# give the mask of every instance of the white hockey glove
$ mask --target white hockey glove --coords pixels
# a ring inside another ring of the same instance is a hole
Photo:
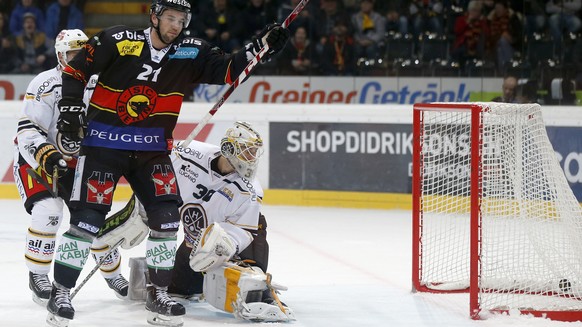
[[[236,253],[237,249],[236,245],[233,240],[223,229],[219,224],[215,222],[206,228],[201,230],[199,236],[196,240],[190,255],[189,264],[194,271],[201,272],[205,272],[214,268],[218,267],[222,264],[227,261]]]
[[[275,291],[274,287],[270,287],[270,275],[265,274],[259,267],[243,267],[230,262],[228,262],[217,268],[207,272],[204,276],[203,289],[206,301],[216,308],[231,313],[238,319],[247,321],[262,322],[284,322],[296,320],[293,311],[277,299],[270,303],[262,302],[263,293],[268,290]]]
[[[120,246],[124,249],[130,249],[140,244],[147,236],[149,232],[149,228],[147,224],[147,217],[141,204],[136,198],[134,194],[124,208],[105,220],[105,222],[99,232],[97,239],[113,247],[119,240],[124,239]]]

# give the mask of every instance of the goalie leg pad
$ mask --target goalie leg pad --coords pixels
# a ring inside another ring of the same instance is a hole
[[[146,285],[150,283],[149,274],[145,257],[134,257],[129,259],[129,265],[130,271],[129,280],[128,297],[130,300],[141,301],[145,301],[147,292]]]
[[[218,309],[233,313],[234,309],[233,304],[239,299],[246,301],[249,293],[254,295],[254,291],[262,291],[267,289],[266,280],[266,275],[249,267],[242,267],[234,265],[230,263],[226,263],[220,267],[207,272],[204,276],[203,291],[207,302]]]
[[[99,229],[98,240],[110,246],[116,245],[119,240],[124,239],[121,245],[122,249],[130,249],[138,245],[147,237],[149,230],[147,223],[147,217],[144,211],[140,210],[141,206],[140,202],[136,198],[134,194],[125,207],[110,217],[108,217],[102,227]]]
[[[268,284],[268,277],[259,267],[242,267],[228,262],[220,267],[206,273],[204,280],[204,294],[207,302],[218,309],[230,312],[238,319],[249,321],[280,322],[295,320],[295,316],[292,310],[283,304],[261,302],[264,298],[262,293],[272,291]]]

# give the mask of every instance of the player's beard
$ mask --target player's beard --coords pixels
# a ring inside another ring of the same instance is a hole
[[[175,36],[172,36],[168,33],[163,33],[165,34],[160,33],[158,34],[162,42],[166,44],[167,45],[169,45],[174,42],[177,38],[179,34]]]

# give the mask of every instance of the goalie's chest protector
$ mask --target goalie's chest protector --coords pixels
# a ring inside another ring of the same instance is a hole
[[[214,222],[223,222],[228,218],[231,222],[243,225],[255,226],[259,211],[260,199],[253,184],[240,178],[236,172],[223,176],[211,170],[211,162],[220,155],[219,146],[193,141],[189,148],[176,147],[172,155],[176,157],[173,161],[184,205],[181,210],[182,214],[189,210],[204,218],[206,226]]]

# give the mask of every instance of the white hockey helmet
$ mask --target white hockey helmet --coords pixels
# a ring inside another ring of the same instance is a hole
[[[55,50],[57,55],[57,59],[62,68],[67,64],[67,52],[69,51],[80,50],[84,47],[88,40],[88,38],[84,32],[78,29],[71,29],[69,30],[62,30],[57,36],[55,42]]]
[[[249,123],[240,121],[236,121],[233,127],[227,130],[220,144],[221,153],[229,162],[240,176],[250,180],[254,179],[259,162],[259,158],[263,152],[263,141],[258,132],[253,129]]]

